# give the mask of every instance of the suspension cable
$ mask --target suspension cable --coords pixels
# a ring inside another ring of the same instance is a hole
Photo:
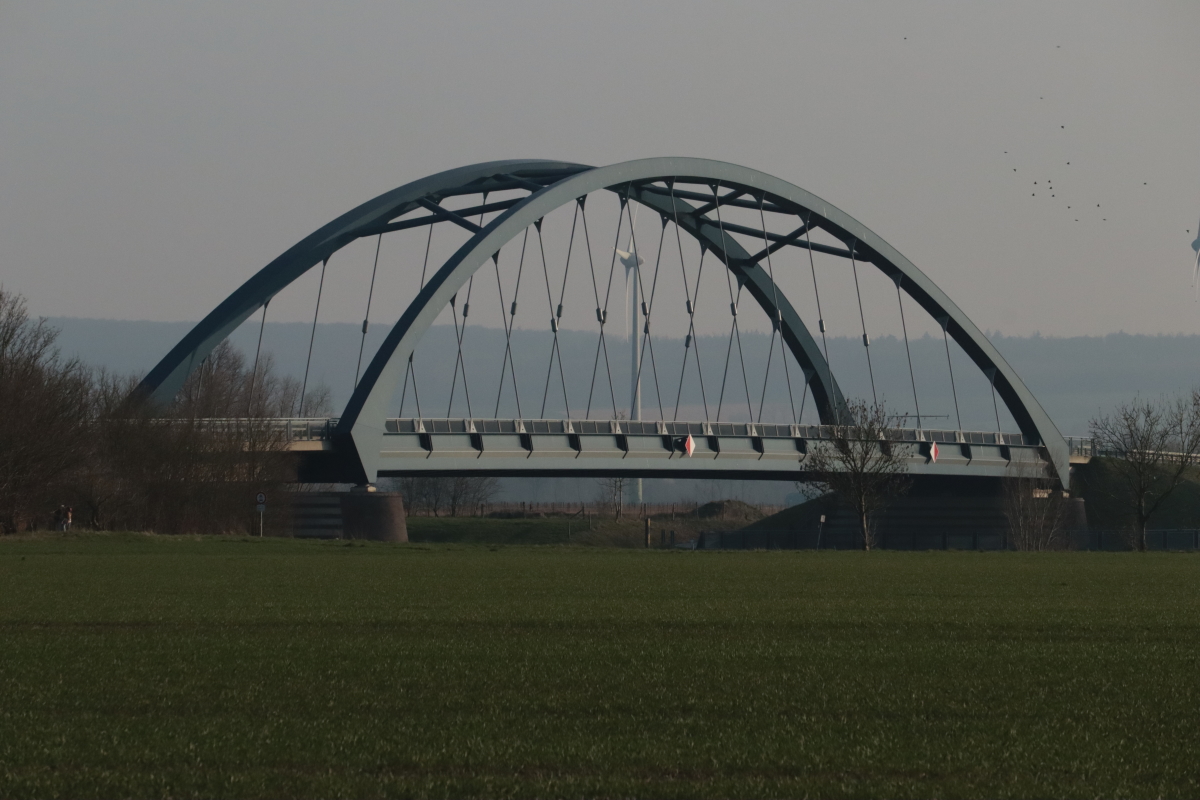
[[[916,410],[917,422],[917,430],[923,429],[915,378],[911,356],[911,351],[907,334],[905,317],[901,292],[901,286],[903,279],[903,275],[899,272],[895,277],[895,282],[905,344],[913,392],[914,404]]]
[[[596,305],[596,315],[599,328],[599,336],[585,415],[585,419],[590,419],[590,411],[600,354],[603,348],[615,417],[615,392],[612,385],[611,374],[603,327],[605,320],[605,315],[601,308],[594,268],[594,262],[586,216],[586,204],[587,194],[577,199],[580,206],[590,271],[593,285]],[[619,241],[620,219],[617,236]]]
[[[745,363],[737,317],[737,312],[742,286],[741,277],[738,278],[738,287],[736,298],[732,286],[731,269],[728,260],[726,234],[723,223],[718,194],[720,186],[720,181],[716,184],[712,185],[714,204],[716,208],[721,239],[722,254],[725,258],[727,285],[731,302],[730,307],[732,320],[730,338],[727,354],[716,418],[718,422],[722,406],[733,342],[736,336],[741,364],[749,417],[753,420],[753,410],[748,387],[748,377],[745,370]]]
[[[570,418],[569,403],[561,354],[558,345],[558,317],[554,315],[555,310],[549,280],[547,263],[544,250],[544,241],[542,235],[542,220],[538,219],[534,224],[537,231],[539,247],[546,285],[548,302],[552,316],[551,321],[551,327],[553,335],[553,341],[549,359],[548,370],[540,416],[544,420],[545,408],[548,398],[548,388],[555,360],[555,354],[557,354],[567,420]]]
[[[817,279],[815,272],[815,263],[811,241],[811,220],[812,214],[810,210],[806,222],[806,240],[808,245],[807,249],[812,276],[819,320],[819,329],[821,334],[827,370],[828,384],[827,390],[829,403],[835,422],[840,421],[840,409],[834,400],[834,386],[827,339],[826,326],[822,310]]]
[[[850,249],[856,292],[862,325],[864,350],[866,354],[874,404],[878,405],[869,347],[869,340],[866,329],[865,322],[865,316],[862,303],[855,254],[857,242],[856,240]]]
[[[209,357],[205,356],[198,370],[198,375],[195,393],[192,397],[192,403],[193,409],[203,396],[203,384],[206,367]],[[257,365],[255,365],[255,369],[251,377],[251,402],[253,397],[253,390],[254,374],[257,370]],[[249,417],[249,409],[247,414]]]
[[[805,368],[801,367],[804,378],[804,384],[802,392],[802,401],[799,415],[797,417],[797,424],[801,424],[803,417],[807,395],[809,387],[808,385],[812,374],[815,374],[815,370],[811,372]]]
[[[457,311],[455,304],[456,295],[451,298],[452,315],[456,334],[457,346],[456,364],[447,411],[447,418],[451,414],[458,372],[461,365],[465,398],[469,417],[474,417],[469,394],[469,388],[466,370],[465,358],[462,351],[469,313],[470,301],[473,291],[474,273],[468,280],[467,294],[462,310],[462,321],[461,330],[458,324]],[[487,193],[485,190],[482,194],[483,202],[481,206],[478,226],[481,230],[485,211]]]
[[[596,358],[593,370],[592,385],[594,390],[595,377],[598,365],[600,350],[604,351],[613,409],[613,419],[618,415],[609,359],[606,344],[604,326],[607,320],[607,312],[611,292],[612,282],[620,239],[621,230],[624,220],[624,211],[628,201],[627,194],[631,185],[627,183],[626,194],[618,194],[619,204],[618,225],[616,230],[609,276],[603,308],[597,307],[597,316],[600,327],[600,335]],[[588,412],[590,417],[591,389],[589,395]],[[592,256],[589,243],[589,258]]]
[[[665,238],[665,228],[668,222],[666,216],[660,216],[661,225],[660,232],[660,242],[657,249],[656,260],[651,290],[647,296],[642,285],[641,270],[637,269],[638,286],[642,296],[647,298],[643,306],[645,310],[645,336],[642,343],[635,383],[639,385],[645,361],[645,353],[648,345],[651,351],[651,363],[654,368],[653,346],[650,330],[650,322],[653,311],[658,277]],[[655,373],[656,398],[660,409],[660,419],[665,419],[661,396],[658,391],[659,384]]]
[[[412,357],[411,354],[406,364],[406,367],[399,410],[398,417],[403,418],[403,412],[406,398],[408,381],[412,368]]]
[[[323,259],[318,292],[314,314],[314,318],[310,340],[310,344],[300,400],[299,417],[304,418],[304,406],[306,394],[306,386],[310,367],[316,328],[326,268],[328,261],[328,257]]]
[[[268,306],[271,298],[269,298],[264,302],[262,318],[260,324],[260,332],[256,349],[256,353],[251,378],[249,397],[247,405],[247,416],[253,416],[253,403],[258,373],[258,367]],[[201,384],[200,388],[202,389],[204,363],[201,364]],[[205,363],[208,360],[206,356]]]
[[[997,372],[996,367],[991,367],[989,377],[990,381],[995,414],[997,435],[1001,434],[1001,427],[998,410],[997,394],[995,387],[995,380]]]
[[[661,401],[661,391],[657,373],[655,352],[649,329],[648,313],[644,329],[645,339],[643,350],[648,346],[657,399],[660,410],[660,419],[665,417]],[[638,251],[634,217],[630,215],[630,252],[635,264],[634,270],[637,277],[637,286],[642,296],[646,296],[642,285],[640,265],[641,261]],[[639,362],[639,368],[634,386],[631,386],[631,396],[634,392],[634,388],[640,384],[641,365]],[[637,335],[638,326],[635,320],[633,327],[633,334]],[[626,214],[630,214],[629,204],[626,204]],[[635,319],[636,321],[638,309],[634,309]],[[665,236],[665,224],[661,230]],[[661,238],[660,240],[660,254],[661,252]]]
[[[688,301],[689,328],[684,341],[685,350],[677,394],[675,414],[677,420],[681,397],[682,388],[689,349],[694,348],[697,370],[706,422],[710,420],[705,387],[699,351],[698,337],[694,329],[694,316],[698,301],[698,290],[707,249],[701,244],[701,256],[697,275],[696,288],[692,295],[692,301]]]
[[[789,395],[789,400],[794,420],[798,422],[790,378],[790,372],[787,365],[785,344],[783,340],[782,321],[782,315],[779,303],[778,288],[774,278],[770,242],[768,241],[763,208],[765,193],[759,199],[760,221],[762,228],[764,246],[767,256],[769,275],[772,285],[774,305],[774,317],[772,321],[772,339],[769,348],[772,353],[776,331],[778,331],[782,358]],[[769,376],[770,359],[769,355],[766,373],[764,379],[763,395],[760,401],[759,419],[760,423]]]
[[[948,343],[948,339],[947,330],[949,321],[949,317],[943,317],[938,320],[943,330],[943,334],[949,372],[950,377],[958,427],[958,432],[962,431],[961,415],[960,415],[954,376]]]
[[[409,377],[411,374],[414,391],[414,396],[417,409],[417,415],[418,419],[423,417],[420,406],[419,399],[419,395],[413,361],[413,355],[411,352],[408,359],[398,416],[403,419],[403,411],[406,398],[407,388]]]
[[[407,363],[404,384],[398,416],[402,418],[406,395],[409,375],[411,374],[413,385],[418,418],[422,417],[419,401],[419,394],[417,388],[417,377],[415,373],[414,352],[410,352]],[[419,289],[423,289],[430,254],[432,235],[435,225],[431,223],[428,227],[427,241],[422,270]]]
[[[514,362],[511,350],[511,335],[515,322],[515,316],[518,306],[519,289],[528,236],[528,225],[524,235],[515,288],[512,302],[509,308],[509,319],[505,320],[505,313],[504,300],[498,264],[499,250],[493,257],[497,282],[499,301],[501,305],[501,321],[505,328],[506,342],[506,348],[500,371],[501,372],[494,416],[498,417],[504,380],[505,366],[509,369],[512,377],[518,418],[523,418],[519,398],[519,392]]]
[[[677,395],[674,419],[678,420],[678,413],[681,400],[682,387],[686,370],[688,352],[692,344],[696,345],[695,355],[703,405],[706,421],[710,420],[702,371],[694,329],[694,316],[698,294],[706,250],[701,242],[701,256],[698,269],[695,291],[691,290],[688,283],[679,222],[678,206],[674,196],[674,178],[671,183],[671,200],[681,267],[681,273],[685,290],[686,309],[689,320],[689,328],[684,340],[685,350]]]
[[[375,256],[365,314],[362,329],[362,333],[354,383],[355,389],[358,384],[361,367],[361,362],[365,345],[365,338],[368,328],[369,315],[380,252],[382,237],[382,233],[378,235],[377,248]]]
[[[463,378],[464,392],[469,417],[474,417],[469,396],[469,389],[466,372],[465,361],[462,351],[462,345],[465,334],[469,309],[469,303],[473,288],[473,274],[468,282],[468,289],[462,312],[462,325],[459,329],[457,310],[455,303],[456,295],[451,298],[450,302],[457,343],[457,351],[455,368],[446,417],[450,418],[460,364]]]

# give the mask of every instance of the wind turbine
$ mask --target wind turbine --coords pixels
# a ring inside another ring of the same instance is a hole
[[[639,291],[638,270],[645,261],[634,253],[634,229],[639,208],[635,208],[631,220],[630,234],[626,250],[614,248],[621,262],[625,266],[626,282],[626,313],[631,351],[631,385],[630,420],[640,420],[641,408],[640,383],[640,360]],[[643,498],[642,478],[637,478],[634,482],[634,502],[640,505]]]
[[[1200,277],[1200,223],[1198,223],[1198,233],[1197,237],[1193,242],[1191,246],[1196,252],[1196,257],[1193,275],[1193,283],[1197,290],[1197,295],[1200,299],[1200,284],[1197,284],[1197,278]]]
[[[645,261],[634,253],[634,239],[633,228],[636,224],[637,213],[639,209],[635,208],[632,217],[630,235],[626,250],[614,249],[625,268],[626,286],[626,323],[631,349],[631,387],[630,420],[640,420],[641,405],[640,388],[640,357],[639,292],[638,269]]]

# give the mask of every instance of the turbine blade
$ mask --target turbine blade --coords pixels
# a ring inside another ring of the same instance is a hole
[[[1197,299],[1200,300],[1200,283],[1197,283],[1197,279],[1200,274],[1200,250],[1198,248],[1193,273],[1193,283],[1196,288]]]

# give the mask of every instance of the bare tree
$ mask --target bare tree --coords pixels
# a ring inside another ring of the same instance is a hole
[[[624,501],[629,478],[619,476],[601,478],[597,480],[600,502],[612,512],[615,519],[621,519],[623,513]]]
[[[864,550],[870,550],[874,544],[874,525],[877,512],[883,509],[891,498],[905,493],[910,486],[906,454],[888,441],[888,430],[897,427],[896,420],[889,415],[882,403],[869,404],[864,401],[849,401],[843,422],[829,427],[829,439],[814,447],[806,459],[805,467],[816,475],[815,483],[825,491],[834,493],[841,502],[853,510],[859,523],[861,543]]]
[[[40,320],[30,320],[23,298],[0,287],[0,531],[9,532],[36,526],[40,512],[55,501],[53,495],[64,478],[80,464],[88,449],[88,438],[91,432],[89,372],[76,360],[63,358],[55,346],[57,331]]]
[[[1194,390],[1190,397],[1164,398],[1157,400],[1137,400],[1120,406],[1111,414],[1092,419],[1090,426],[1095,448],[1101,456],[1110,458],[1123,490],[1119,500],[1132,519],[1131,545],[1140,552],[1146,550],[1146,531],[1151,518],[1197,464],[1200,453],[1200,392]]]
[[[499,483],[496,478],[471,476],[450,477],[415,477],[396,479],[394,484],[403,497],[406,509],[411,514],[430,514],[439,517],[444,509],[451,516],[457,516],[490,500],[499,490]]]
[[[1057,548],[1061,543],[1067,519],[1068,499],[1048,465],[1043,462],[1023,462],[1012,462],[1003,483],[1003,497],[1004,511],[1008,524],[1009,540],[1018,551],[1039,551]]]
[[[490,500],[499,490],[499,483],[496,478],[488,477],[459,476],[450,478],[440,479],[448,482],[448,490],[446,494],[448,509],[451,516],[457,516],[462,512],[476,507]]]
[[[222,533],[251,529],[253,500],[255,493],[279,494],[292,476],[284,453],[288,444],[285,430],[271,418],[288,414],[296,404],[300,386],[293,379],[275,376],[270,358],[263,358],[255,372],[241,353],[226,342],[219,345],[188,379],[174,402],[165,408],[154,407],[133,392],[137,380],[98,374],[93,385],[93,402],[96,425],[92,453],[74,477],[75,495],[89,513],[89,523],[98,529],[119,527],[173,533],[185,532]]]

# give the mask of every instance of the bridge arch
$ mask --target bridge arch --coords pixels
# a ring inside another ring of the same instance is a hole
[[[462,167],[407,184],[359,206],[305,238],[250,279],[192,330],[145,379],[141,389],[158,403],[168,401],[213,347],[285,286],[355,239],[406,227],[409,223],[391,221],[421,207],[454,222],[455,215],[439,208],[443,198],[523,187],[530,191],[481,228],[440,267],[398,320],[364,372],[341,417],[335,442],[354,465],[362,482],[375,478],[388,408],[411,352],[442,310],[474,274],[511,239],[549,213],[595,191],[607,189],[669,217],[723,263],[736,276],[772,320],[805,373],[823,422],[834,422],[845,402],[829,367],[803,321],[759,262],[726,232],[711,212],[723,203],[750,202],[797,216],[805,230],[821,229],[844,244],[845,250],[803,242],[794,234],[774,238],[777,245],[793,244],[875,265],[935,319],[987,377],[1025,436],[1039,443],[1065,485],[1068,475],[1067,444],[1026,386],[978,328],[923,272],[866,226],[807,191],[765,173],[728,163],[694,158],[652,158],[599,167],[552,161],[505,161]],[[677,186],[721,187],[728,193],[714,203]]]

